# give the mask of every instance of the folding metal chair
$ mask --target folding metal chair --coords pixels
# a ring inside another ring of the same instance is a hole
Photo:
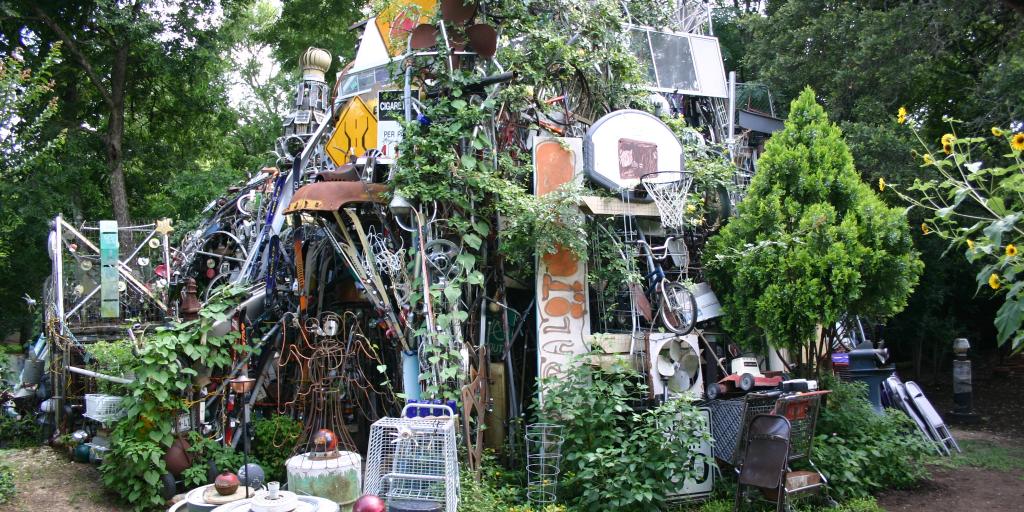
[[[949,455],[948,449],[945,445],[934,438],[931,430],[916,410],[903,382],[897,376],[890,376],[884,383],[885,390],[889,398],[890,405],[904,412],[907,416],[911,418],[926,441],[935,448],[936,452],[940,455]]]
[[[734,512],[740,510],[745,487],[755,487],[768,491],[775,490],[776,511],[782,512],[786,498],[784,479],[787,470],[790,450],[791,424],[785,417],[776,415],[757,415],[751,422],[747,430],[746,443],[743,460],[738,470],[738,482],[735,499]]]
[[[905,388],[914,406],[921,416],[929,428],[931,435],[945,450],[948,454],[950,448],[954,448],[959,452],[963,453],[945,424],[941,417],[930,402],[925,396],[918,384],[912,381],[905,382]]]

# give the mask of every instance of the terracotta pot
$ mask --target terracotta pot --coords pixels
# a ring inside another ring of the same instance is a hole
[[[187,452],[191,447],[187,440],[179,436],[172,444],[165,455],[164,460],[170,473],[176,477],[180,477],[181,473],[192,465],[191,455]]]
[[[237,475],[226,470],[217,476],[214,482],[214,487],[219,494],[223,496],[227,496],[235,493],[240,485],[240,481]]]

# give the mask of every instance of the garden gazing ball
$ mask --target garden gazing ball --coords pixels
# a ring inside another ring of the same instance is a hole
[[[237,474],[240,482],[245,482],[249,487],[256,488],[261,487],[266,478],[263,468],[257,464],[253,463],[250,463],[240,468]]]
[[[228,471],[224,471],[217,476],[214,482],[214,486],[219,495],[225,496],[230,495],[236,492],[240,484],[240,481],[237,475]]]
[[[386,509],[386,504],[379,496],[368,494],[359,498],[353,505],[352,512],[384,512]]]
[[[314,452],[319,453],[323,453],[332,452],[337,450],[338,441],[334,432],[324,428],[319,430],[314,434],[312,439],[314,447]]]

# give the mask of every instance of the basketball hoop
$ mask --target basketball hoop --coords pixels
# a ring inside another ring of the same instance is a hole
[[[685,209],[689,191],[693,178],[693,173],[678,171],[667,171],[644,174],[640,179],[642,185],[657,207],[661,216],[663,226],[670,229],[679,229],[683,227],[686,215]]]

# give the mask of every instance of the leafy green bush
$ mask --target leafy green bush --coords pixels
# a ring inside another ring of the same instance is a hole
[[[867,389],[863,383],[847,383],[831,379],[826,386],[833,391],[828,397],[827,406],[821,411],[812,458],[828,479],[833,495],[843,499],[866,497],[880,490],[910,486],[928,475],[921,460],[931,452],[911,420],[901,412],[888,410],[882,415],[875,413],[866,397]]]
[[[461,481],[459,512],[501,512],[516,510],[517,503],[525,502],[524,482],[521,474],[509,471],[497,464],[492,453],[485,451],[481,461],[480,481],[476,480],[474,473],[464,468],[460,475]]]
[[[283,481],[286,475],[285,464],[293,449],[303,428],[302,423],[284,415],[277,415],[272,417],[258,419],[253,422],[252,429],[254,440],[252,451],[253,456],[263,468],[269,481]]]
[[[0,414],[0,448],[21,448],[40,444],[41,438],[41,428],[32,418],[27,416],[20,419],[13,418],[4,414]]]
[[[673,400],[651,409],[638,412],[631,406],[648,394],[642,377],[630,368],[620,367],[600,370],[578,359],[567,374],[544,383],[547,389],[542,417],[543,421],[562,425],[563,438],[561,471],[564,476],[559,484],[560,496],[568,506],[585,510],[649,510],[663,507],[668,493],[677,490],[682,480],[695,477],[703,456],[688,449],[710,438],[704,418],[692,404],[685,400]]]
[[[182,473],[186,488],[194,487],[208,483],[208,462],[212,460],[219,471],[228,470],[234,472],[243,465],[244,455],[231,447],[203,436],[197,432],[189,432],[190,453],[194,463]]]
[[[6,503],[15,495],[16,491],[13,472],[10,468],[4,465],[0,465],[0,504]]]

